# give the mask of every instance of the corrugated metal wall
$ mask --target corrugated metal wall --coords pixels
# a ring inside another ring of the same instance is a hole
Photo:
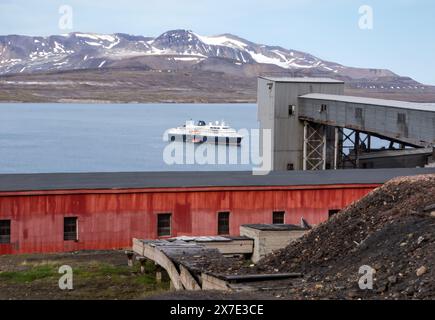
[[[388,138],[413,144],[424,147],[435,142],[435,112],[410,109],[384,106],[372,105],[365,103],[363,97],[361,103],[354,103],[331,100],[315,99],[304,97],[299,98],[300,104],[300,118],[328,125],[349,128],[361,131],[374,133]],[[326,112],[319,113],[319,107],[323,104],[328,106]],[[360,116],[356,113],[359,108]]]
[[[347,185],[341,186],[270,188],[265,187],[251,188],[232,188],[228,190],[216,188],[159,190],[114,191],[108,190],[101,191],[47,192],[43,194],[0,194],[0,219],[11,219],[11,244],[0,244],[0,254],[18,253],[72,251],[87,249],[108,249],[129,247],[133,237],[149,239],[157,238],[157,213],[172,213],[172,236],[189,235],[217,235],[217,212],[222,211],[230,211],[230,235],[239,235],[239,225],[250,223],[271,223],[273,210],[286,211],[286,223],[299,223],[302,217],[312,224],[317,224],[328,219],[328,209],[340,209],[361,198],[373,189],[375,185]],[[63,241],[63,221],[66,216],[78,216],[79,242]]]

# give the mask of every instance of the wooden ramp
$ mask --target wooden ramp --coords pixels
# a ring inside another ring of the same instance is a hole
[[[208,279],[205,275],[203,278],[203,271],[211,264],[220,260],[225,259],[222,253],[217,248],[209,248],[203,245],[198,244],[194,242],[188,242],[181,240],[168,241],[166,240],[154,240],[150,241],[146,240],[133,239],[133,250],[137,255],[142,256],[158,264],[167,271],[175,290],[199,290],[203,289],[204,284]],[[209,285],[205,287],[213,287],[210,283]],[[222,290],[226,288],[221,287],[218,289]]]
[[[133,239],[133,252],[140,257],[144,257],[154,262],[164,268],[168,274],[175,290],[240,290],[243,286],[243,282],[275,280],[281,280],[301,276],[296,274],[262,275],[226,275],[221,272],[217,272],[214,270],[230,270],[232,265],[232,260],[223,254],[243,254],[247,250],[246,245],[248,239],[243,237],[234,238],[218,239],[214,237],[207,239],[202,238],[184,239],[179,238],[168,240],[147,240]],[[217,250],[216,246],[222,248]]]

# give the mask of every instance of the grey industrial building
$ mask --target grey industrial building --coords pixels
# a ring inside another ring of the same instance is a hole
[[[258,117],[261,129],[270,129],[272,133],[272,170],[318,170],[348,168],[424,167],[430,165],[434,158],[435,134],[435,104],[418,103],[348,96],[344,96],[344,82],[332,79],[316,78],[260,77],[258,81]],[[389,142],[389,147],[381,149],[373,148],[372,139],[381,139]]]

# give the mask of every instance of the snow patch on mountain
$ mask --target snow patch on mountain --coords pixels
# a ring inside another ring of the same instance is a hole
[[[195,35],[199,40],[208,45],[213,46],[224,46],[239,49],[245,49],[248,45],[245,43],[241,41],[236,40],[226,36],[203,36],[196,34]]]
[[[289,66],[287,61],[284,57],[283,62],[278,56],[278,58],[267,56],[261,53],[257,53],[252,51],[247,51],[254,60],[259,63],[269,64],[273,64],[279,66],[283,68],[288,68]]]
[[[81,38],[87,38],[98,41],[101,40],[110,42],[114,42],[116,41],[116,37],[112,35],[91,34],[80,33],[75,33],[75,36]]]
[[[204,58],[196,57],[174,57],[173,60],[178,61],[198,61],[196,62],[204,60]]]

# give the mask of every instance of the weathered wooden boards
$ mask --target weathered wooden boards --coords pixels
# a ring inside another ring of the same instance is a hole
[[[230,290],[238,287],[243,283],[248,283],[288,279],[300,277],[300,274],[246,275],[224,275],[240,262],[240,259],[230,257],[240,255],[252,257],[254,263],[268,253],[284,247],[307,232],[309,228],[291,225],[246,225],[241,227],[241,237],[224,237],[220,236],[206,237],[189,237],[185,236],[166,240],[145,240],[133,239],[133,251],[138,255],[153,261],[166,270],[171,280],[172,286],[175,290]]]
[[[161,240],[150,241],[133,239],[133,251],[137,254],[145,257],[153,261],[158,264],[166,270],[171,280],[173,286],[175,290],[196,290],[216,288],[213,284],[213,276],[208,276],[202,273],[202,266],[205,261],[209,262],[215,259],[224,259],[223,255],[216,248],[209,248],[195,243],[191,243],[180,240],[171,241]],[[226,286],[221,284],[218,290],[225,290]],[[220,279],[216,281],[222,282]]]
[[[254,240],[250,238],[241,236],[239,237],[207,236],[197,237],[191,237],[183,236],[175,238],[176,240],[180,240],[191,243],[195,243],[203,246],[209,248],[213,248],[218,249],[221,254],[226,255],[235,255],[240,254],[249,255],[253,253],[254,247]]]

